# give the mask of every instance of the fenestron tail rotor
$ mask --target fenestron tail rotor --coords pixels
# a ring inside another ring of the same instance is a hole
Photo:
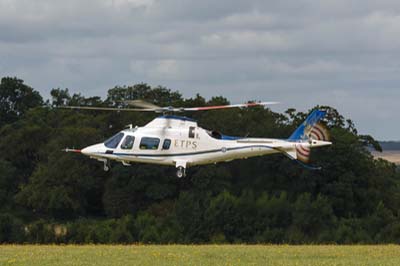
[[[301,161],[305,163],[309,163],[310,161],[311,150],[308,146],[301,144],[296,144],[296,146],[297,160]]]
[[[312,127],[309,133],[309,139],[313,140],[330,141],[330,133],[326,126],[320,122],[318,122]]]
[[[325,142],[330,141],[330,135],[329,131],[325,125],[320,122],[318,122],[313,126],[309,127],[306,133],[308,137],[308,143],[302,143],[296,144],[297,159],[304,163],[309,163],[310,161],[311,149],[313,145],[318,146],[322,145],[319,142],[315,143],[315,141],[323,141]]]
[[[297,161],[304,166],[308,168],[315,169],[320,169],[307,165],[310,161],[311,149],[315,147],[319,147],[324,146],[331,145],[330,141],[330,136],[329,132],[327,128],[321,121],[326,115],[326,111],[317,109],[312,111],[306,119],[293,133],[288,140],[295,143],[293,152],[295,154],[290,157],[298,160]]]

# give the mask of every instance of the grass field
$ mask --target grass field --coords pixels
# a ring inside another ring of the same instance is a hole
[[[1,245],[0,250],[0,265],[39,265],[43,266],[48,265],[166,265],[280,265],[305,265],[309,266],[316,265],[344,265],[348,266],[355,265],[400,265],[400,246],[393,245],[371,246],[291,246],[283,245],[231,245],[165,245],[161,246],[153,245],[132,245],[128,246],[116,245],[86,245],[82,246],[72,245],[63,246],[29,245]]]

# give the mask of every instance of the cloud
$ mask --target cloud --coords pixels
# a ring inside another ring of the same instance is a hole
[[[105,1],[106,3],[111,4],[112,7],[125,8],[130,6],[137,7],[149,7],[153,5],[155,1],[151,0],[113,0],[111,1]]]
[[[282,107],[273,107],[278,110],[293,106],[304,111],[316,104],[333,105],[355,121],[363,133],[372,133],[382,139],[400,139],[397,133],[400,128],[396,123],[387,123],[397,119],[400,108],[396,101],[400,96],[400,52],[400,2],[392,0],[374,1],[370,0],[358,1],[333,0],[319,1],[301,0],[297,1],[225,0],[218,1],[170,0],[67,0],[0,0],[0,66],[1,76],[9,75],[20,77],[47,97],[52,87],[66,87],[86,95],[104,95],[111,86],[146,82],[152,85],[163,85],[179,90],[186,96],[191,97],[197,92],[208,97],[215,95],[225,95],[235,103],[251,99],[283,101]]]

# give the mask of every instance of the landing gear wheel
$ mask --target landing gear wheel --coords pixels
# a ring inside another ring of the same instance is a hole
[[[103,163],[104,163],[103,168],[104,171],[108,172],[109,171],[111,167],[110,168],[110,164],[108,160],[104,160]]]
[[[185,168],[181,166],[180,165],[177,169],[177,170],[176,174],[178,178],[181,178],[186,176]]]

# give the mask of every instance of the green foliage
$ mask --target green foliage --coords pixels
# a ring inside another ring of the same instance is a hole
[[[194,243],[192,242],[201,243],[208,241],[208,225],[205,220],[204,214],[205,210],[209,204],[209,195],[196,193],[182,192],[176,202],[175,210],[176,218],[178,223],[182,229],[182,233],[183,237],[182,242],[187,243]]]
[[[33,90],[32,88],[24,84],[22,80],[15,78],[7,77],[1,78],[0,89],[0,127],[8,123],[11,123],[15,121],[25,113],[28,109],[39,106],[43,104],[42,98],[38,92]]]
[[[135,213],[139,210],[149,206],[149,203],[160,200],[167,199],[176,194],[176,179],[174,176],[174,171],[164,167],[159,167],[152,165],[145,165],[141,164],[128,167],[120,165],[113,167],[111,175],[105,184],[105,189],[103,197],[104,207],[107,214],[112,217],[119,217],[128,214]]]
[[[293,239],[293,241],[298,242],[307,242],[307,238],[311,239],[315,239],[320,233],[333,227],[335,222],[335,217],[332,209],[326,197],[322,196],[321,197],[320,193],[314,201],[309,193],[304,193],[299,196],[294,205],[293,216],[293,226],[304,236],[300,239]]]
[[[103,141],[132,122],[140,126],[154,118],[157,114],[114,112],[76,111],[54,108],[61,105],[126,106],[128,100],[143,99],[161,106],[198,106],[230,103],[222,95],[208,100],[199,95],[187,100],[178,92],[160,86],[153,88],[146,84],[119,86],[109,90],[106,100],[69,93],[68,89],[52,89],[50,102],[45,107],[39,94],[17,78],[2,78],[0,86],[0,165],[0,211],[0,242],[63,243],[243,243],[400,243],[400,174],[395,165],[383,160],[375,160],[370,153],[369,147],[380,150],[380,145],[369,135],[359,135],[352,121],[342,116],[336,109],[325,106],[315,106],[327,110],[328,114],[323,122],[329,127],[334,145],[312,152],[313,163],[323,167],[323,171],[311,171],[303,168],[281,155],[255,158],[214,165],[188,168],[188,178],[177,180],[173,167],[138,164],[126,167],[114,162],[110,173],[103,172],[99,162],[74,154],[60,152],[64,147],[79,148]],[[227,135],[286,138],[309,114],[290,109],[281,114],[262,108],[250,108],[191,113],[203,128],[220,130]]]
[[[64,154],[61,158],[57,158],[54,154],[49,159],[48,163],[38,166],[27,184],[21,188],[20,192],[16,196],[17,202],[34,209],[41,214],[48,215],[55,218],[70,218],[78,215],[82,215],[86,214],[88,202],[87,195],[95,185],[96,181],[88,166]]]
[[[137,233],[137,238],[140,242],[145,243],[156,243],[160,241],[160,234],[159,229],[157,225],[157,222],[156,217],[148,213],[144,212],[145,213],[140,213],[137,217],[135,221],[135,229]]]
[[[237,198],[232,195],[227,191],[224,191],[216,197],[211,200],[208,208],[205,213],[206,222],[211,229],[211,236],[222,233],[228,241],[234,241],[231,237],[236,235],[236,231],[239,227],[239,219],[237,210],[238,208],[238,202]]]
[[[0,159],[0,210],[4,210],[7,208],[11,208],[13,204],[13,202],[12,198],[16,192],[18,183],[16,179],[15,178],[16,174],[16,170],[10,162],[6,161]]]
[[[127,215],[118,220],[116,226],[111,235],[110,239],[112,243],[121,243],[128,244],[133,242],[134,238],[133,239],[133,235],[135,228],[135,221],[133,217],[129,215]]]
[[[280,243],[285,242],[285,238],[284,234],[286,230],[292,223],[293,217],[292,219],[293,208],[292,204],[288,200],[286,192],[282,192],[277,196],[273,196],[269,197],[268,194],[264,193],[253,203],[249,203],[250,206],[255,206],[254,213],[250,214],[254,221],[254,226],[250,226],[250,231],[253,227],[256,231],[255,240],[256,242],[269,243]]]
[[[41,219],[38,220],[32,223],[27,226],[26,238],[30,243],[34,243],[43,244],[55,242],[55,235],[53,229],[52,224],[47,223],[45,220]]]
[[[24,237],[23,226],[22,222],[17,218],[10,214],[5,213],[1,213],[3,214],[0,214],[0,243],[18,243],[22,242]]]

